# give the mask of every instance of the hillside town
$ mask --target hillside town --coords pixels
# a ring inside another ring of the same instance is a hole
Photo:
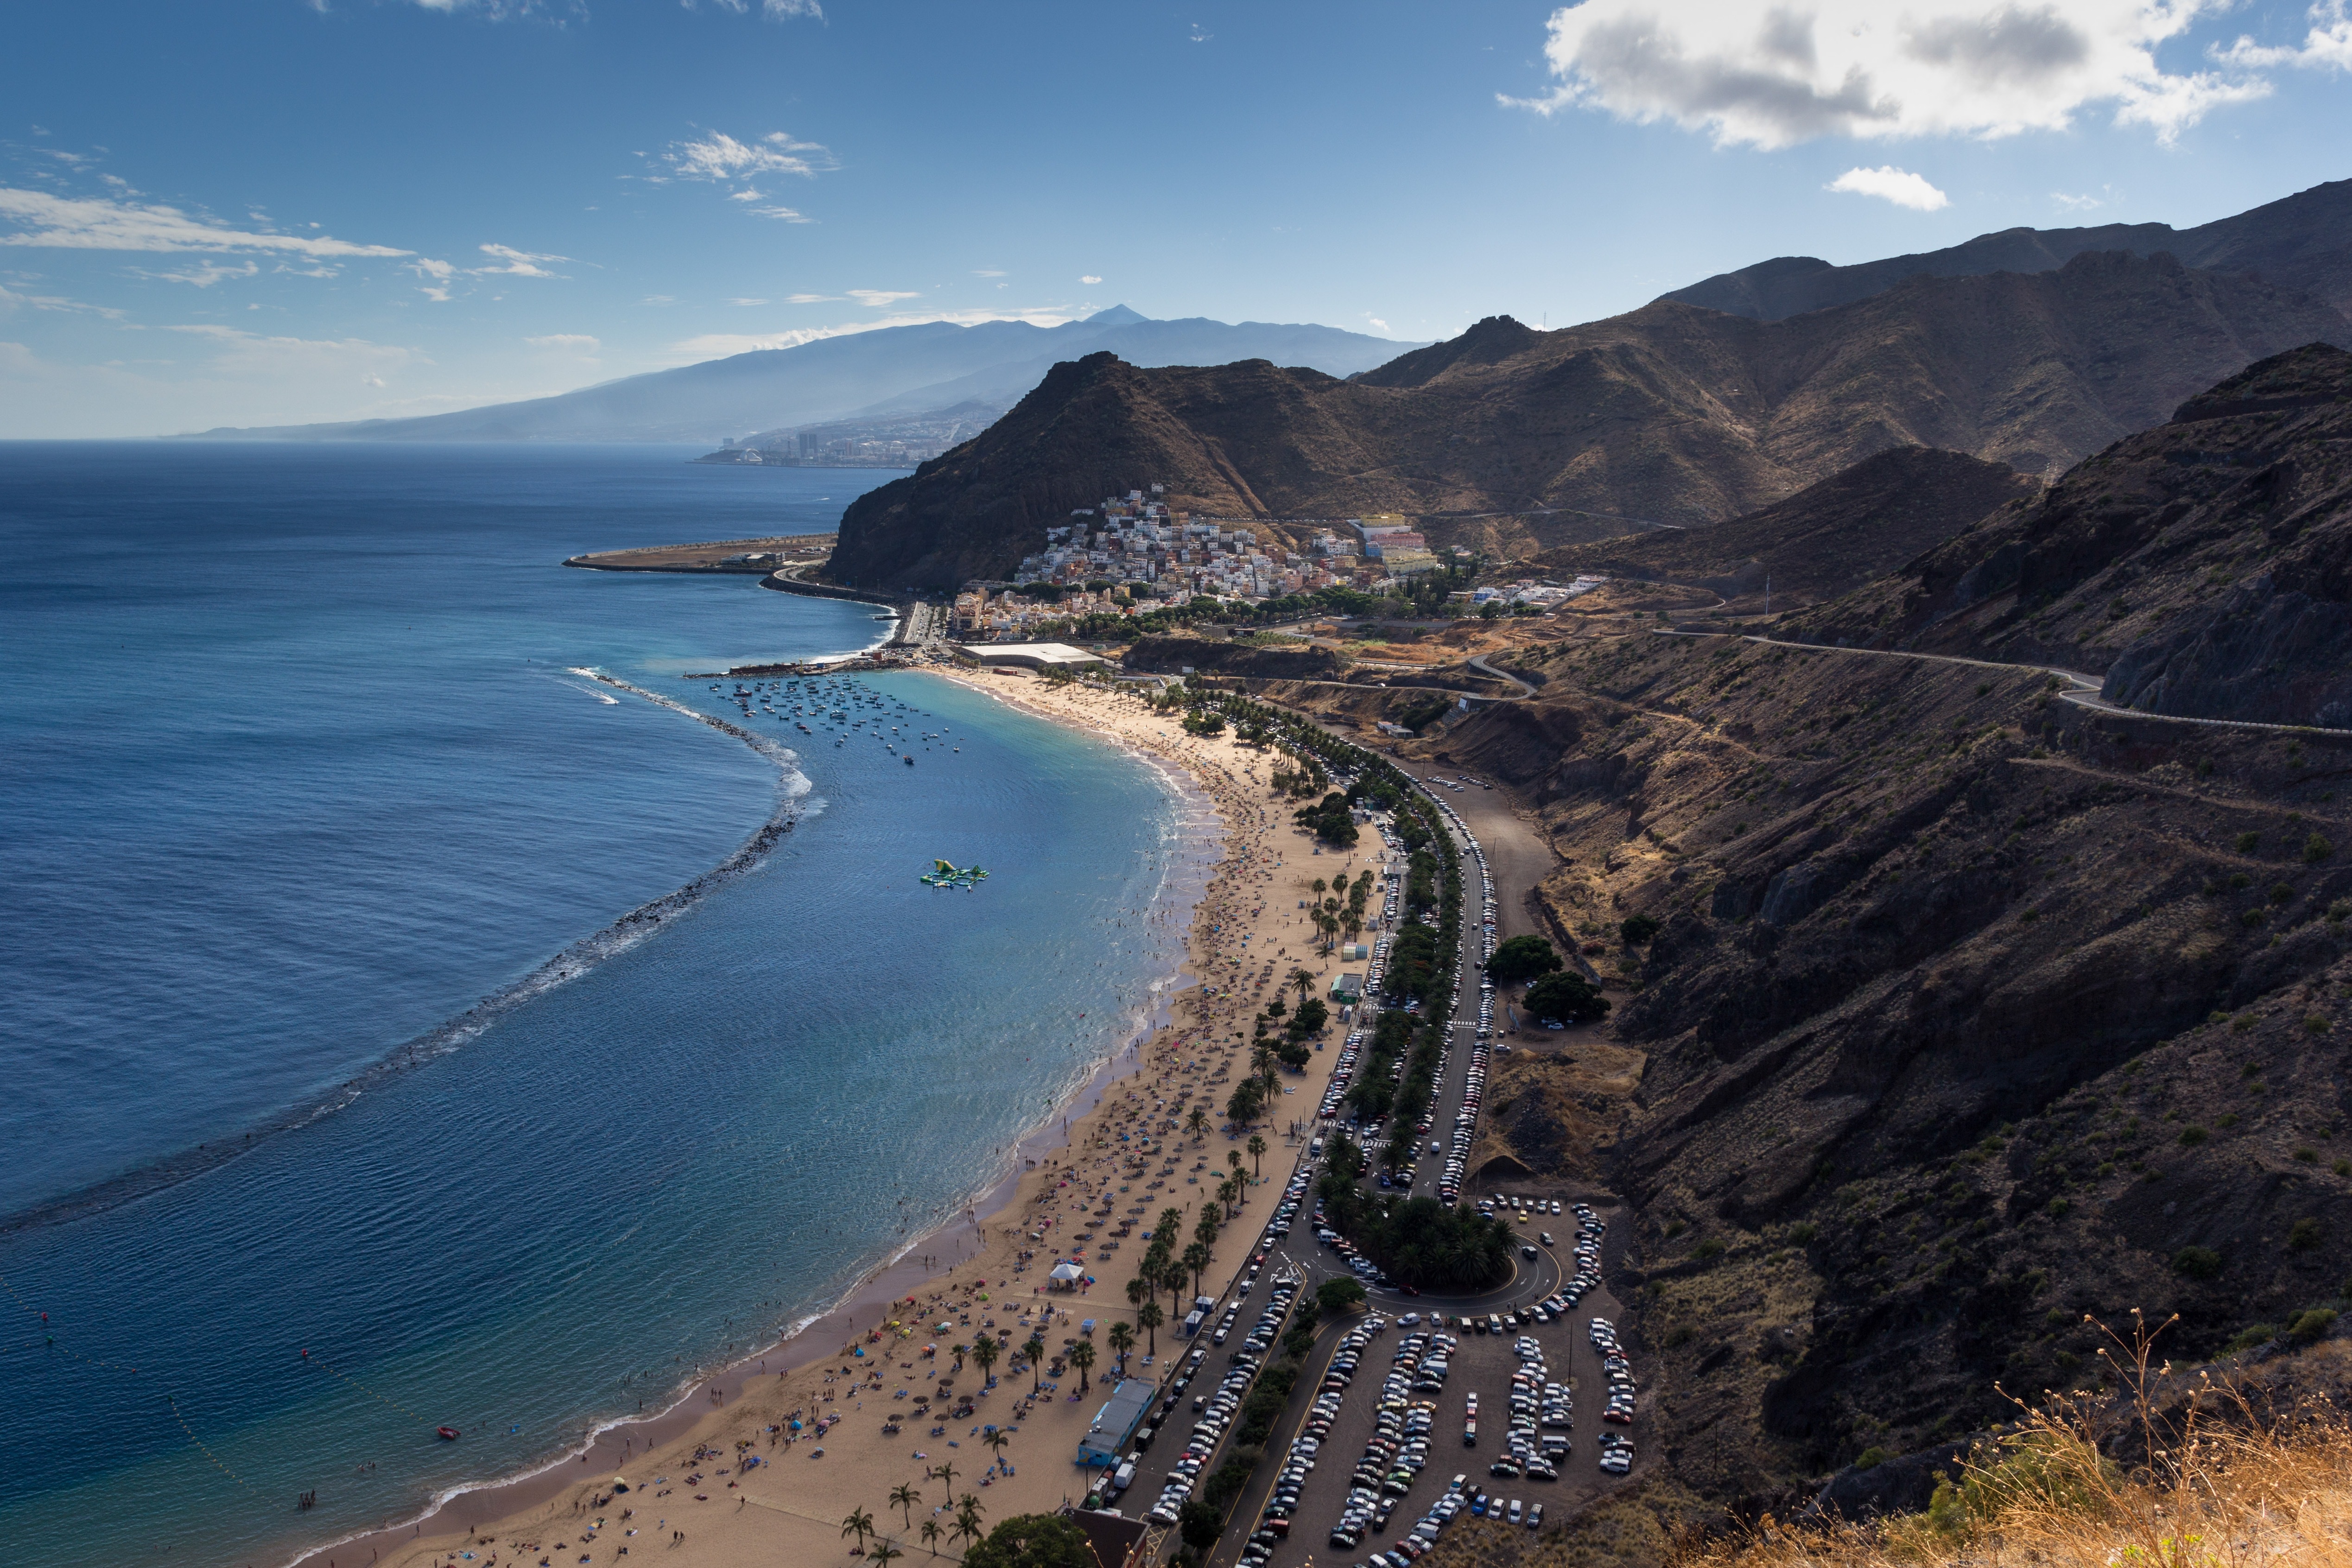
[[[1200,596],[1250,605],[1339,586],[1372,594],[1398,592],[1412,579],[1468,555],[1459,549],[1441,554],[1414,526],[1400,519],[1350,519],[1333,524],[1295,525],[1307,535],[1304,552],[1265,541],[1248,525],[1171,510],[1161,499],[1165,487],[1156,484],[1072,511],[1070,523],[1047,529],[1044,550],[1022,560],[1009,583],[970,582],[954,601],[952,622],[958,635],[982,637],[1021,635],[1045,624],[1104,614],[1132,615],[1186,605]],[[1474,609],[1497,600],[1506,608],[1549,609],[1603,582],[1591,576],[1565,586],[1531,582],[1480,586],[1470,596]]]

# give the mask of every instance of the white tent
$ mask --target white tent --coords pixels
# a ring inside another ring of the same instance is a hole
[[[1076,1264],[1066,1262],[1057,1265],[1049,1272],[1049,1279],[1056,1282],[1066,1283],[1076,1281],[1083,1277],[1084,1270]]]

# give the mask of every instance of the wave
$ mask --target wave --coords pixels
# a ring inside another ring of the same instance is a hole
[[[789,747],[596,669],[581,666],[566,671],[631,694],[731,735],[773,763],[778,771],[777,805],[767,819],[728,858],[694,879],[620,916],[605,927],[568,945],[529,973],[465,1011],[394,1048],[379,1060],[318,1098],[299,1104],[243,1132],[207,1142],[0,1217],[0,1237],[88,1216],[159,1191],[226,1164],[272,1137],[298,1130],[349,1108],[373,1086],[470,1044],[507,1014],[638,944],[729,881],[758,868],[786,833],[821,809],[823,802],[807,800],[812,785]]]

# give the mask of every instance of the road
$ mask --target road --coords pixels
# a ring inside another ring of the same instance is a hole
[[[1455,1041],[1441,1074],[1430,1127],[1442,1144],[1464,1102],[1476,1047],[1480,900],[1493,881],[1498,942],[1535,926],[1524,895],[1557,862],[1547,844],[1503,793],[1470,784],[1458,791],[1438,784],[1429,792],[1458,813],[1487,856],[1485,877],[1460,825],[1450,825],[1464,873],[1465,916],[1461,963],[1463,991],[1452,1020]],[[1517,1331],[1497,1337],[1455,1329],[1458,1344],[1446,1390],[1437,1397],[1430,1463],[1378,1541],[1394,1540],[1427,1510],[1458,1470],[1476,1491],[1490,1482],[1486,1468],[1503,1447]],[[1373,1433],[1381,1387],[1404,1331],[1392,1326],[1368,1346],[1302,1495],[1290,1534],[1275,1550],[1268,1568],[1286,1568],[1336,1556],[1328,1536],[1345,1510],[1351,1473]],[[1534,1260],[1514,1251],[1512,1277],[1502,1285],[1474,1295],[1448,1298],[1385,1289],[1370,1292],[1370,1306],[1393,1324],[1406,1313],[1474,1318],[1534,1304],[1559,1289],[1569,1272],[1559,1253],[1572,1245],[1573,1215],[1518,1220],[1522,1243],[1537,1246]],[[1358,1320],[1324,1324],[1250,1483],[1230,1510],[1223,1537],[1207,1561],[1214,1568],[1234,1563],[1260,1520],[1290,1445],[1299,1433],[1338,1344]],[[1597,1416],[1601,1368],[1584,1330],[1591,1317],[1620,1318],[1618,1302],[1604,1289],[1586,1297],[1568,1319],[1527,1330],[1544,1346],[1550,1377],[1582,1392],[1579,1415],[1589,1424]],[[1621,1480],[1598,1472],[1587,1426],[1557,1481],[1495,1480],[1509,1495],[1543,1502],[1551,1523]],[[1306,1292],[1349,1271],[1301,1225],[1277,1254],[1304,1272]],[[1621,1216],[1606,1198],[1559,1180],[1510,1183],[1502,1191],[1522,1196],[1591,1201],[1612,1222]],[[1471,1390],[1481,1394],[1484,1447],[1454,1454]],[[1433,1196],[1444,1158],[1427,1154],[1424,1142],[1413,1191]],[[1496,1188],[1473,1180],[1463,1191],[1465,1204]],[[1622,1245],[1624,1226],[1612,1224],[1608,1257]],[[1223,1370],[1214,1352],[1202,1372]],[[1542,1246],[1538,1237],[1548,1230],[1558,1247]],[[1369,1537],[1357,1551],[1372,1552],[1378,1542]]]
[[[2056,694],[2059,700],[2095,712],[2120,718],[2224,729],[2298,733],[2328,732],[2321,727],[2158,713],[2118,706],[2096,696],[2105,683],[2098,678],[2042,664],[2018,664],[1962,657],[1927,654],[1898,649],[1843,648],[1780,640],[1759,635],[1661,628],[1653,628],[1654,635],[1697,637],[1731,637],[1772,647],[1807,653],[1899,658],[2011,672],[2023,670],[2045,674],[2069,683]]]

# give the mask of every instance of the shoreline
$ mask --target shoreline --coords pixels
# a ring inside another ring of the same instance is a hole
[[[1276,964],[1268,949],[1279,945],[1288,963],[1330,966],[1308,953],[1304,921],[1276,909],[1283,868],[1303,894],[1311,866],[1289,864],[1270,836],[1294,832],[1269,810],[1264,778],[1269,759],[1243,750],[1228,735],[1211,742],[1182,735],[1170,719],[1151,713],[1129,694],[1038,689],[1015,678],[926,669],[1030,713],[1117,743],[1160,773],[1181,798],[1191,797],[1212,808],[1176,824],[1180,839],[1213,822],[1216,854],[1202,857],[1208,874],[1191,894],[1182,956],[1160,990],[1150,1018],[1059,1101],[957,1218],[898,1249],[827,1310],[799,1321],[790,1335],[716,1372],[698,1374],[666,1409],[603,1425],[584,1442],[530,1473],[443,1494],[426,1514],[303,1553],[296,1564],[341,1564],[340,1556],[365,1544],[384,1563],[444,1563],[456,1552],[468,1551],[495,1568],[518,1561],[537,1561],[550,1531],[567,1539],[576,1530],[595,1542],[582,1515],[593,1507],[622,1517],[605,1522],[623,1533],[621,1546],[646,1522],[635,1520],[631,1503],[666,1514],[657,1523],[667,1530],[670,1511],[693,1511],[700,1526],[719,1539],[670,1542],[664,1549],[686,1561],[727,1564],[775,1561],[775,1531],[809,1531],[793,1561],[813,1561],[822,1552],[843,1552],[835,1504],[850,1496],[881,1517],[883,1499],[860,1490],[877,1490],[884,1469],[910,1470],[906,1456],[889,1453],[916,1444],[914,1460],[982,1458],[975,1447],[952,1455],[929,1449],[963,1448],[962,1439],[979,1433],[955,1434],[940,1411],[915,1415],[918,1406],[897,1407],[915,1420],[940,1420],[928,1441],[917,1436],[889,1443],[855,1427],[870,1427],[876,1417],[856,1418],[864,1395],[885,1396],[881,1368],[908,1384],[944,1373],[949,1346],[940,1342],[933,1372],[918,1371],[919,1363],[933,1361],[932,1349],[916,1342],[927,1331],[887,1318],[895,1309],[925,1325],[951,1319],[1012,1344],[1022,1327],[1042,1335],[1078,1331],[1077,1315],[1118,1321],[1133,1317],[1117,1289],[1117,1277],[1128,1271],[1124,1258],[1093,1254],[1091,1241],[1060,1226],[1081,1217],[1081,1202],[1099,1226],[1112,1199],[1107,1184],[1099,1197],[1072,1189],[1118,1180],[1116,1173],[1095,1176],[1092,1170],[1139,1160],[1128,1175],[1139,1184],[1145,1173],[1139,1154],[1119,1155],[1120,1121],[1160,1147],[1151,1156],[1169,1163],[1129,1211],[1132,1216],[1159,1204],[1207,1206],[1208,1187],[1198,1174],[1173,1180],[1179,1161],[1193,1160],[1193,1171],[1222,1178],[1227,1172],[1208,1165],[1210,1134],[1180,1132],[1171,1118],[1198,1094],[1205,1106],[1222,1103],[1225,1080],[1241,1057],[1249,989],[1262,1001],[1276,980]],[[978,1402],[970,1422],[994,1420],[1020,1436],[1006,1463],[975,1478],[958,1468],[992,1515],[1043,1510],[1075,1500],[1086,1487],[1070,1457],[1094,1403],[1069,1390],[1048,1393],[1045,1373],[1031,1373],[1033,1390],[1024,1394],[1010,1368],[982,1389],[954,1396]],[[1295,1118],[1279,1097],[1257,1127],[1271,1164],[1243,1168],[1244,1215],[1256,1190],[1281,1181],[1286,1156],[1302,1157],[1318,1097],[1339,1052],[1320,1047],[1320,1055],[1278,1095],[1298,1095]],[[679,1488],[671,1474],[722,1467],[721,1438],[735,1439],[734,1508],[711,1509],[709,1493],[665,1503]],[[1234,1278],[1264,1222],[1235,1217],[1216,1241],[1202,1283]],[[1099,1274],[1105,1296],[1047,1294],[1037,1281],[1050,1263],[1075,1246],[1085,1267]],[[1162,1348],[1157,1370],[1139,1369],[1134,1375],[1164,1377],[1184,1347],[1172,1320],[1167,1321],[1171,1345]],[[792,1418],[814,1419],[819,1410],[845,1423],[824,1436],[789,1431]],[[1264,973],[1236,975],[1244,953],[1261,960]],[[1171,916],[1162,898],[1136,917]],[[626,1479],[636,1483],[625,1501],[607,1488]],[[934,1472],[913,1468],[906,1479],[928,1483]],[[599,1549],[590,1561],[617,1561],[619,1552]],[[522,1546],[530,1536],[527,1560],[502,1555]],[[1112,1369],[1107,1353],[1099,1365],[1109,1383]],[[829,1467],[822,1462],[829,1446],[837,1457]],[[1146,1336],[1139,1331],[1136,1355],[1142,1355]],[[1234,1133],[1232,1161],[1243,1160]],[[818,1364],[839,1357],[839,1371]],[[1300,954],[1288,956],[1290,942],[1300,944]],[[1000,1328],[999,1315],[1020,1319]],[[902,1535],[895,1520],[885,1534]]]
[[[821,1331],[830,1324],[852,1335],[861,1317],[871,1326],[920,1283],[949,1277],[982,1256],[992,1226],[1018,1206],[1021,1182],[1069,1145],[1078,1128],[1116,1083],[1144,1069],[1148,1046],[1175,1026],[1175,1007],[1204,984],[1187,952],[1154,985],[1153,1001],[1124,1039],[1057,1099],[1039,1122],[1013,1144],[999,1171],[982,1178],[959,1215],[911,1238],[860,1275],[829,1307],[798,1317],[778,1339],[707,1373],[696,1372],[661,1409],[600,1421],[577,1443],[520,1472],[441,1489],[416,1514],[299,1552],[284,1568],[317,1568],[348,1548],[415,1542],[426,1523],[475,1530],[555,1496],[582,1479],[573,1465],[600,1479],[661,1443],[688,1435],[712,1413],[698,1401],[739,1399],[758,1377],[790,1375],[828,1354]],[[1226,826],[1213,799],[1191,775],[1105,730],[1085,731],[1115,745],[1160,778],[1171,799],[1174,834],[1213,824],[1214,851],[1196,857],[1204,872],[1193,886],[1173,865],[1153,900],[1154,910],[1197,910],[1213,887],[1225,856]],[[577,672],[736,736],[764,755],[776,742],[600,671]],[[934,667],[908,670],[977,689],[1024,713],[1074,728],[1067,720]],[[944,1270],[907,1260],[952,1249],[953,1259]],[[811,787],[803,773],[803,787],[779,805],[779,816],[789,814]],[[719,868],[739,870],[749,843]],[[705,888],[717,870],[688,887]]]

